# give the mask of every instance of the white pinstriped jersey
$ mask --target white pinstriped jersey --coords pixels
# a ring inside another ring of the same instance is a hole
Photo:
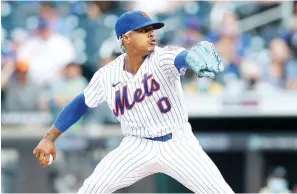
[[[180,73],[174,65],[174,59],[184,49],[180,47],[172,47],[168,46],[163,48],[156,47],[154,52],[148,55],[135,75],[133,75],[124,70],[124,59],[126,54],[123,54],[110,63],[98,70],[94,75],[84,92],[86,104],[92,108],[106,101],[109,107],[120,122],[123,134],[127,136],[132,135],[142,137],[156,137],[165,135],[181,128],[189,127],[188,118],[188,114],[185,105],[182,88],[180,81]]]

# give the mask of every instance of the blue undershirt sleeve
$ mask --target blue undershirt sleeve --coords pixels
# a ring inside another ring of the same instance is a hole
[[[190,66],[186,63],[185,58],[187,55],[189,51],[187,50],[185,50],[183,51],[177,55],[174,61],[174,63],[177,69],[179,70],[183,68],[187,68]]]
[[[62,111],[54,123],[54,126],[59,130],[62,132],[64,132],[68,129],[75,123],[84,115],[86,114],[89,108],[86,104],[85,102],[85,98],[83,93],[81,93],[68,104]]]

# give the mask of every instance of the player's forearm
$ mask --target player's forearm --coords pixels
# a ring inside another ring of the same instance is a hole
[[[62,133],[60,130],[59,130],[54,126],[52,126],[49,130],[45,136],[45,138],[46,138],[54,142],[55,142]]]
[[[80,94],[70,102],[62,111],[56,120],[54,124],[55,128],[59,130],[59,131],[63,133],[79,120],[82,116],[86,114],[89,108],[85,103],[85,98],[83,94]]]

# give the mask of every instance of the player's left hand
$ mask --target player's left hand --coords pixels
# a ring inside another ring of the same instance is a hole
[[[224,68],[222,61],[218,55],[218,54],[214,45],[214,44],[207,41],[202,41],[190,49],[189,52],[186,57],[186,61],[187,63],[190,67],[196,74],[199,78],[203,77],[207,77],[214,78],[216,73],[218,73],[223,72]]]

